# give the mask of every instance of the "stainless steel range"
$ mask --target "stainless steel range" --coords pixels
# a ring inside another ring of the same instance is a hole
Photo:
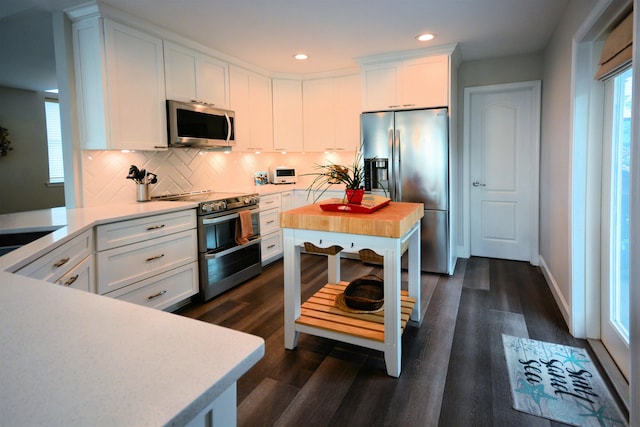
[[[258,202],[259,204],[259,194],[245,194],[202,191],[196,192],[154,197],[153,200],[173,200],[198,202],[198,239],[200,294],[201,298],[206,301],[245,281],[261,273],[261,244]]]

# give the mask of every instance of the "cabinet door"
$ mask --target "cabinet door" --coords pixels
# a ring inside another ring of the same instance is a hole
[[[367,66],[362,70],[362,106],[364,111],[388,110],[399,107],[399,99],[401,79],[401,64],[396,61],[391,63],[379,64]]]
[[[229,102],[228,64],[224,62],[208,56],[200,55],[198,57],[196,70],[197,98],[200,101],[212,104],[220,108],[228,108]]]
[[[196,75],[197,53],[193,51],[164,40],[164,58],[166,99],[177,100],[187,102],[197,100],[196,85]]]
[[[233,151],[251,151],[251,138],[249,84],[249,72],[242,68],[236,66],[230,65],[229,69],[230,91],[230,107],[235,113],[235,135],[236,145]]]
[[[442,107],[448,105],[448,101],[449,81],[448,77],[449,69],[449,59],[448,55],[440,55],[410,60],[403,61],[401,85],[401,100],[402,108]]]
[[[271,80],[267,77],[254,73],[250,73],[249,77],[250,99],[251,144],[257,151],[273,151],[273,128],[272,101]]]
[[[108,110],[111,136],[109,145],[111,149],[126,149],[153,150],[167,147],[164,72],[162,41],[149,35],[105,19],[104,24],[106,56],[106,78],[109,97]]]
[[[303,134],[302,101],[302,82],[298,80],[283,80],[275,79],[272,81],[273,93],[273,120],[274,150],[282,152],[298,152],[302,151]]]
[[[296,207],[295,200],[294,191],[288,191],[281,193],[281,211],[285,211],[293,209]]]
[[[270,79],[239,67],[230,66],[230,108],[235,111],[236,129],[236,145],[233,151],[273,151],[273,129],[271,83]]]
[[[337,150],[356,151],[360,143],[360,123],[361,101],[361,84],[359,75],[347,76],[335,78],[335,139],[334,148]]]
[[[334,78],[309,80],[303,82],[303,113],[304,135],[304,151],[309,152],[317,152],[332,151],[334,148],[335,134],[335,120],[334,111],[335,107],[334,90]]]

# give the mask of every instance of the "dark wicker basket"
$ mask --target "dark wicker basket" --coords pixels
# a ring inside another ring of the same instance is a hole
[[[344,301],[348,307],[357,310],[375,311],[381,308],[384,302],[384,291],[383,280],[379,277],[375,275],[369,275],[356,279],[349,283],[344,292]]]

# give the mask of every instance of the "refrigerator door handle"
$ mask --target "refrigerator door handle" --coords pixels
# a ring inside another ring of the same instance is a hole
[[[396,129],[395,132],[393,155],[394,162],[394,166],[395,196],[391,198],[395,201],[402,201],[402,181],[401,166],[400,145],[401,143],[400,130]]]
[[[396,190],[395,186],[397,181],[396,180],[395,148],[394,138],[395,132],[393,128],[388,130],[388,146],[390,155],[389,166],[388,164],[389,170],[388,190],[392,201],[396,201]]]

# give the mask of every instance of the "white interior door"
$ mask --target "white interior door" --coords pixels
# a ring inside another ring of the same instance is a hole
[[[540,82],[528,82],[520,84],[499,85],[465,89],[466,112],[465,117],[466,128],[465,147],[469,155],[469,176],[465,186],[469,192],[470,255],[528,261],[534,264],[538,263],[538,187]]]

